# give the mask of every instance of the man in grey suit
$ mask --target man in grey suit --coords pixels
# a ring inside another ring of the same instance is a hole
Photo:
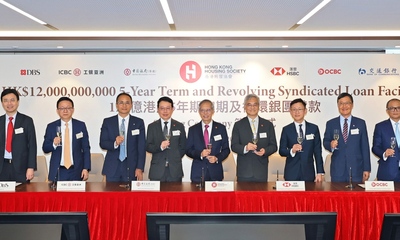
[[[0,162],[0,181],[12,181],[23,182],[30,181],[34,176],[34,171],[36,168],[36,163],[37,147],[35,129],[32,118],[17,111],[19,104],[19,93],[14,89],[5,89],[1,94],[2,105],[6,113],[0,117],[0,151],[4,157]]]
[[[182,158],[185,154],[186,138],[186,133],[183,124],[171,118],[174,108],[172,99],[168,97],[161,97],[157,103],[157,111],[160,117],[160,119],[148,125],[146,150],[150,153],[152,153],[152,158],[149,173],[150,180],[155,180],[165,182],[181,182],[183,177]]]
[[[245,97],[244,104],[244,108],[247,114],[247,117],[245,117],[235,123],[233,128],[232,135],[231,150],[237,154],[237,181],[248,182],[268,182],[268,157],[272,154],[277,151],[277,145],[275,132],[273,124],[269,121],[258,116],[260,101],[259,97],[254,94],[250,94]]]

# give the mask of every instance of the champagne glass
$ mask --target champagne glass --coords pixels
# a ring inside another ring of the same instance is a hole
[[[171,135],[171,134],[169,131],[164,135],[166,140],[169,141],[170,141]],[[167,148],[170,148],[168,145]]]
[[[337,141],[339,140],[339,130],[338,129],[334,129],[333,139]],[[340,149],[336,147],[335,150]]]
[[[61,137],[62,131],[61,130],[61,126],[57,126],[56,134],[58,138],[59,136],[60,140],[60,144],[59,142],[58,146],[61,146]]]
[[[297,137],[297,140],[298,144],[302,145],[302,143],[304,139],[302,133],[299,133]],[[304,152],[301,150],[297,151],[300,152]]]
[[[258,141],[258,137],[257,133],[254,133],[252,139],[252,143],[256,145]],[[255,152],[257,152],[257,150],[252,151]]]
[[[210,143],[208,143],[206,147],[209,151],[210,150],[212,149],[212,144]]]
[[[396,138],[395,137],[391,137],[390,141],[390,145],[391,149],[393,149],[394,150],[396,146]],[[391,157],[395,157],[394,153]]]
[[[125,137],[125,129],[121,128],[120,129],[119,133],[121,137]],[[123,145],[124,145],[125,140],[120,144]]]

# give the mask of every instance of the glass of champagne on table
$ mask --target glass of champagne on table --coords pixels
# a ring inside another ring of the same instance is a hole
[[[57,126],[56,135],[56,136],[60,138],[60,144],[59,142],[58,146],[61,146],[61,137],[62,131],[61,130],[61,126]]]
[[[339,140],[339,130],[338,129],[334,129],[333,139],[337,141]],[[335,147],[335,150],[340,149],[337,147]]]
[[[390,142],[390,148],[394,150],[396,146],[396,138],[395,137],[391,137]],[[390,157],[395,157],[395,156],[394,152],[393,155]]]

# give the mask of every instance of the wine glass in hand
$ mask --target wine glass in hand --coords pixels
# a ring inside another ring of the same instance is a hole
[[[391,149],[393,149],[394,150],[396,146],[396,138],[395,137],[391,137],[390,144]],[[390,157],[395,157],[394,152],[393,155]]]
[[[252,139],[252,143],[256,145],[258,141],[258,137],[257,133],[254,133]],[[252,151],[255,152],[257,152],[257,150]]]
[[[302,134],[300,132],[297,137],[297,140],[298,144],[302,145],[302,143],[304,139]],[[304,152],[301,150],[297,151],[300,152]]]
[[[338,129],[334,129],[333,139],[337,141],[339,140],[339,130]],[[337,147],[335,147],[335,150],[340,149]]]
[[[164,137],[165,135],[165,140],[170,141],[171,135],[169,131],[166,133],[165,133]],[[169,148],[169,146],[168,146],[165,148]]]
[[[56,134],[58,138],[59,136],[60,140],[60,141],[58,145],[56,146],[61,146],[61,137],[62,131],[61,130],[61,126],[57,126],[57,129]]]

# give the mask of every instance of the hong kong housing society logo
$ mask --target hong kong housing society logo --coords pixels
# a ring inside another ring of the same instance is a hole
[[[197,62],[193,61],[188,61],[184,63],[183,63],[180,68],[180,75],[182,79],[186,82],[191,83],[193,83],[199,80],[202,74],[202,69],[200,65]]]

